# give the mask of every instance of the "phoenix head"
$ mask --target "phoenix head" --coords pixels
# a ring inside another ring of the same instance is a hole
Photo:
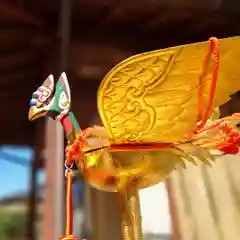
[[[54,80],[53,75],[48,76],[44,82],[32,95],[30,102],[30,107],[28,116],[29,120],[34,120],[40,117],[45,116],[50,116],[57,119],[61,118],[65,115],[67,115],[70,110],[71,100],[70,91],[68,81],[65,73],[62,73],[55,87],[54,84]]]

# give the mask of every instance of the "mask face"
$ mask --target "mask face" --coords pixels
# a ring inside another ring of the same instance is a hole
[[[63,73],[60,77],[54,89],[54,79],[52,75],[49,76],[44,82],[42,86],[41,86],[34,92],[30,101],[29,118],[29,120],[34,120],[42,116],[48,115],[51,116],[57,117],[66,115],[70,110],[71,100],[70,91],[68,81],[65,73]]]

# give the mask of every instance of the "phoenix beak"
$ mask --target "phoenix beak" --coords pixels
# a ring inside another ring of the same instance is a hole
[[[33,106],[29,109],[28,118],[31,122],[32,121],[38,118],[46,115],[47,111],[42,108],[38,108],[35,106]]]

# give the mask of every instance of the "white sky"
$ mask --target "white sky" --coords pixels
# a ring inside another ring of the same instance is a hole
[[[146,232],[156,234],[170,234],[171,228],[171,222],[169,211],[168,202],[168,198],[164,183],[160,183],[160,184],[154,186],[140,191],[140,200],[142,212],[142,218],[143,232]]]

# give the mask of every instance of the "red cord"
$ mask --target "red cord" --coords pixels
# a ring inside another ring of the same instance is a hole
[[[203,128],[211,114],[214,97],[215,93],[218,76],[219,64],[219,55],[220,44],[218,39],[213,37],[209,39],[210,41],[210,51],[206,59],[205,65],[204,67],[204,71],[201,77],[200,78],[200,90],[199,94],[198,111],[198,117],[201,117],[202,120],[198,128],[199,129]],[[209,99],[204,116],[201,116],[202,109],[203,103],[203,89],[204,79],[206,76],[210,61],[210,57],[213,53],[214,63],[212,78],[212,81],[210,90]]]
[[[212,49],[212,43],[210,46],[210,51],[209,51],[204,63],[203,73],[201,75],[199,81],[199,94],[198,98],[197,113],[197,120],[200,121],[201,121],[202,117],[203,98],[204,88],[204,81],[206,77],[208,68],[209,68],[209,64],[211,59],[213,47]]]
[[[136,143],[118,144],[113,144],[110,146],[110,150],[115,151],[130,151],[145,150],[149,150],[160,149],[167,148],[172,146],[172,144],[168,143],[162,143],[151,142],[147,143]]]

